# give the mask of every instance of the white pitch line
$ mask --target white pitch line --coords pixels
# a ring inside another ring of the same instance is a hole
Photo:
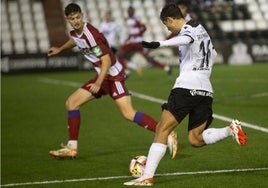
[[[46,181],[32,182],[16,183],[4,184],[0,186],[3,187],[13,187],[17,186],[34,185],[56,184],[63,183],[81,182],[88,181],[101,181],[117,179],[121,179],[132,178],[131,176],[111,176],[110,177],[106,177],[86,178],[76,179],[56,180]],[[263,171],[267,171],[268,169],[268,168],[249,168],[245,169],[230,169],[220,170],[202,171],[182,172],[167,173],[159,174],[154,175],[157,176],[176,176],[187,175],[206,174],[216,174],[225,173],[240,172],[244,172]]]
[[[264,97],[268,96],[268,93],[266,92],[264,93],[253,94],[251,97],[253,98]]]
[[[268,129],[263,127],[259,125],[255,125],[245,122],[241,121],[241,125],[245,127],[247,127],[253,129],[258,130],[262,132],[268,133]],[[221,115],[215,114],[213,114],[213,117],[216,119],[228,122],[232,121],[232,119]]]
[[[80,83],[68,81],[52,79],[48,78],[40,78],[39,81],[45,83],[58,85],[62,85],[74,87],[79,87],[83,84]],[[157,98],[143,94],[132,91],[130,91],[132,95],[132,96],[145,100],[162,104],[166,101],[165,100]],[[259,125],[256,125],[241,121],[242,126],[253,129],[263,132],[268,133],[268,128],[263,127]],[[229,122],[233,120],[233,119],[228,117],[213,113],[213,118],[227,122]],[[251,96],[254,97],[260,96],[258,97],[268,96],[263,93],[262,93],[259,95],[257,94]]]

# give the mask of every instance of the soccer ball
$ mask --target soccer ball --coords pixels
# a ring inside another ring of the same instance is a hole
[[[147,157],[145,156],[136,156],[136,157],[132,159],[130,163],[129,168],[131,174],[134,178],[138,178],[142,176],[144,171],[147,159]]]

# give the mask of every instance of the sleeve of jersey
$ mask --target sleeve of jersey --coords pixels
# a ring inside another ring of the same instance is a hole
[[[172,38],[168,40],[163,41],[159,41],[160,45],[160,47],[171,46],[185,45],[193,42],[193,38],[187,35],[183,35],[181,36],[177,36]]]
[[[91,50],[96,57],[100,57],[109,53],[110,51],[109,45],[107,41],[103,35],[95,28],[89,24],[87,26],[87,30],[84,30],[84,32],[89,42],[89,44],[91,47],[92,45]]]
[[[102,53],[101,55],[98,56],[102,56],[110,53],[110,49],[109,45],[104,43],[100,43],[99,45],[100,49],[101,47]]]

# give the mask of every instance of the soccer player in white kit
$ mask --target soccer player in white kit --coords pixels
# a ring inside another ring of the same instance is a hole
[[[144,173],[141,177],[124,183],[124,185],[133,186],[151,186],[154,182],[154,175],[157,168],[166,151],[167,145],[167,138],[170,132],[189,114],[188,131],[188,137],[190,144],[194,147],[201,147],[209,144],[213,144],[230,136],[233,136],[237,142],[241,146],[246,144],[246,136],[242,129],[238,120],[233,120],[230,125],[222,128],[208,128],[213,119],[212,116],[213,89],[210,80],[210,76],[216,52],[214,48],[210,37],[202,25],[194,21],[186,21],[177,5],[173,4],[168,4],[161,10],[160,18],[163,23],[172,33],[177,34],[177,37],[165,41],[147,42],[143,41],[142,44],[144,48],[156,48],[166,46],[178,46],[180,58],[180,74],[177,78],[169,96],[167,103],[162,105],[162,113],[161,118],[157,126],[154,141],[150,148]]]
[[[110,10],[109,10],[105,12],[104,19],[102,23],[100,25],[100,29],[99,29],[101,33],[105,36],[109,43],[113,52],[116,54],[117,51],[119,46],[119,37],[121,30],[120,25],[115,22],[112,17],[111,12]]]

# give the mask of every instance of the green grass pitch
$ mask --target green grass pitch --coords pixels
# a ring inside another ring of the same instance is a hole
[[[124,187],[122,183],[131,179],[128,169],[129,162],[135,155],[146,155],[153,138],[153,133],[139,127],[134,124],[123,119],[112,100],[108,97],[92,101],[82,107],[81,112],[82,121],[79,140],[79,157],[74,160],[57,160],[48,155],[49,150],[58,149],[61,143],[67,143],[67,127],[65,105],[65,100],[83,82],[94,75],[95,71],[76,71],[74,72],[57,72],[2,75],[1,80],[1,187],[36,187],[49,188],[54,187],[97,188],[101,187],[114,188]],[[268,127],[268,63],[249,66],[227,66],[219,65],[215,66],[211,77],[214,88],[214,113],[230,118],[237,118],[242,121],[258,127],[263,127],[265,131],[243,127],[248,136],[248,142],[246,146],[240,147],[230,138],[216,144],[196,149],[190,146],[187,139],[187,118],[175,129],[179,136],[179,154],[175,160],[171,160],[168,152],[161,162],[158,169],[154,187],[159,188],[168,187],[210,188],[243,187],[268,187],[268,135],[267,131]],[[168,77],[163,70],[153,68],[144,70],[141,78],[134,71],[126,83],[131,91],[162,99],[166,99],[178,73],[178,69],[174,67],[172,76]],[[149,114],[159,120],[161,112],[161,104],[132,96],[134,108]],[[215,118],[211,127],[218,127],[227,126],[227,122]]]

